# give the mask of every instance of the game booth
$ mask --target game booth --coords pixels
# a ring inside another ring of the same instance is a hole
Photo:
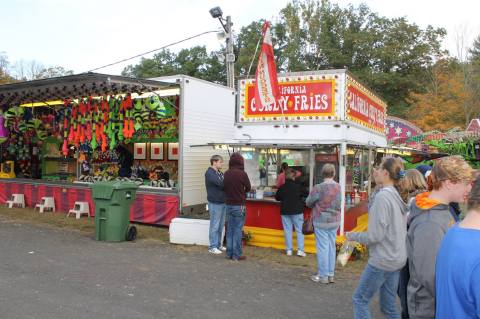
[[[367,198],[370,191],[370,182],[371,170],[376,158],[376,149],[387,146],[385,130],[386,104],[370,90],[360,83],[346,70],[320,71],[283,74],[278,76],[281,97],[278,103],[267,109],[256,106],[254,98],[254,79],[240,80],[234,139],[223,143],[210,143],[217,149],[241,152],[245,160],[245,169],[255,190],[247,195],[245,231],[250,244],[265,247],[284,248],[284,242],[279,203],[274,198],[276,181],[283,162],[299,172],[297,179],[308,192],[313,185],[322,182],[321,169],[327,162],[335,165],[337,174],[336,179],[341,184],[342,198],[341,223],[338,235],[354,229],[361,231],[366,229]],[[315,253],[314,238],[311,234],[305,238],[305,251]]]
[[[92,182],[113,180],[132,181],[139,185],[136,198],[131,209],[131,221],[157,225],[169,225],[171,220],[182,212],[192,212],[205,207],[206,196],[203,181],[204,169],[209,166],[210,150],[189,147],[220,137],[225,139],[233,137],[234,107],[235,96],[232,89],[183,75],[157,78],[148,80],[92,73],[0,85],[0,163],[0,202],[5,203],[12,199],[12,194],[21,194],[25,206],[34,207],[41,202],[43,197],[53,198],[55,211],[68,212],[76,202],[86,203],[92,216],[94,211],[91,193]]]

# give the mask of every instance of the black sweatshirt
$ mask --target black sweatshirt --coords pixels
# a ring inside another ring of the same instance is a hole
[[[275,196],[276,200],[281,201],[281,215],[292,215],[299,214],[303,213],[304,203],[302,197],[302,186],[292,180],[287,179],[283,185],[278,189]]]

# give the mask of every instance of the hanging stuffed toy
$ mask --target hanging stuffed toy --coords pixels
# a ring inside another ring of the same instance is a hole
[[[0,144],[4,143],[8,138],[8,130],[5,124],[6,119],[4,116],[2,111],[0,111]]]

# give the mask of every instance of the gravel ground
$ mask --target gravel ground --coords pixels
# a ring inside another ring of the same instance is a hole
[[[352,318],[351,296],[358,282],[359,270],[337,272],[337,283],[328,285],[320,285],[310,281],[311,267],[287,265],[258,256],[251,247],[246,249],[246,256],[252,256],[245,261],[235,262],[206,253],[206,248],[173,245],[157,240],[139,240],[135,242],[113,243],[95,242],[91,235],[70,230],[28,224],[3,218],[0,213],[0,317],[5,319],[104,318],[316,318]],[[376,299],[372,306],[375,318],[381,318]]]

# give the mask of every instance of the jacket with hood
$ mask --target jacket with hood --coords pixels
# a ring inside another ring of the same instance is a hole
[[[427,192],[416,196],[410,207],[410,213],[408,223],[407,248],[410,278],[407,288],[407,294],[408,310],[411,318],[435,318],[435,271],[436,257],[442,240],[448,228],[454,224],[454,220],[450,211],[449,206],[429,198],[429,193]]]
[[[395,187],[391,186],[387,186],[380,189],[376,195],[368,216],[368,231],[361,233],[349,233],[347,238],[367,245],[369,249],[369,258],[368,263],[377,268],[386,271],[396,271],[401,269],[406,263],[406,247],[405,243],[406,239],[406,206]]]
[[[226,198],[226,205],[232,205],[241,206],[245,205],[246,193],[250,191],[251,187],[249,178],[248,177],[244,170],[244,160],[240,153],[233,153],[230,158],[229,163],[229,170],[226,171],[224,175],[224,187]]]

